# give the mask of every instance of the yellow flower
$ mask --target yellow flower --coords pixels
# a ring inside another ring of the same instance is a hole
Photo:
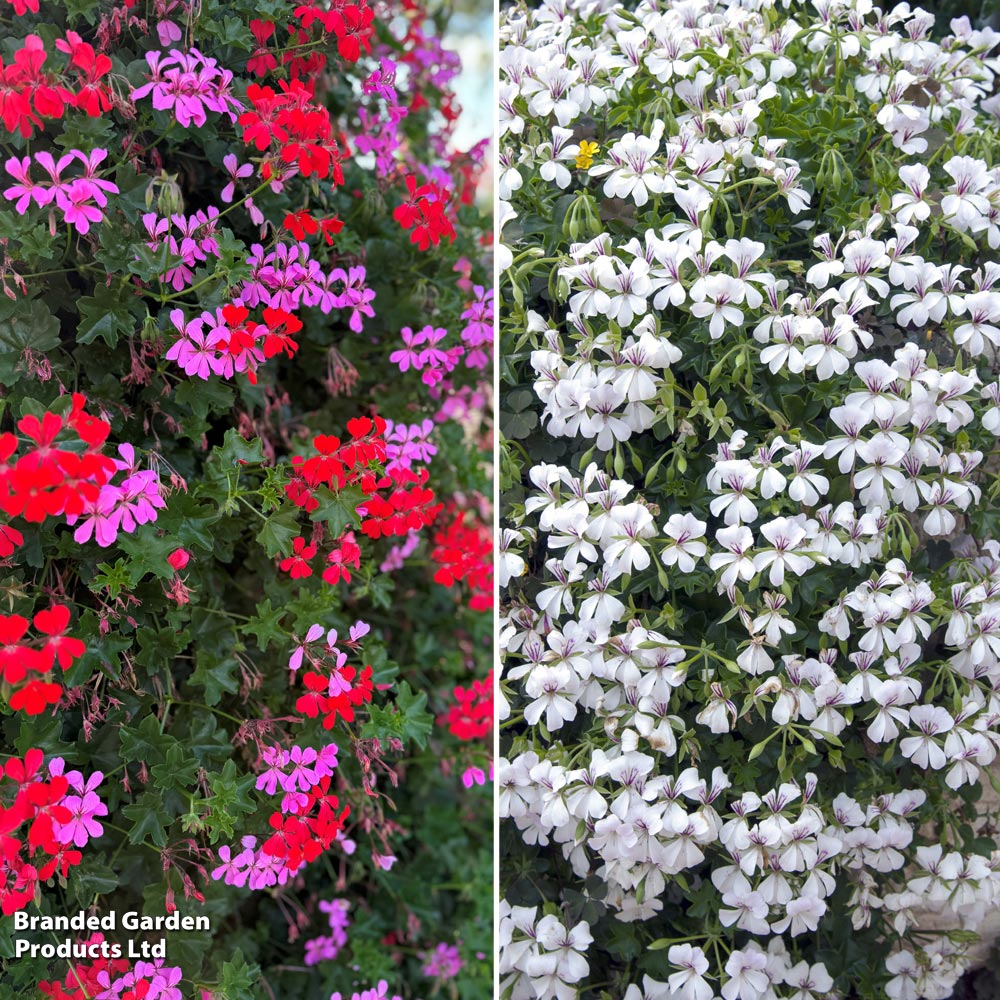
[[[575,164],[578,169],[588,169],[593,163],[594,155],[598,152],[599,148],[598,143],[584,140],[579,143],[579,151],[576,157]]]

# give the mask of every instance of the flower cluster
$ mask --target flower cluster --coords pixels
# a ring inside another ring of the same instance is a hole
[[[87,962],[75,961],[70,963],[66,976],[61,980],[42,980],[37,984],[41,994],[54,1000],[93,1000],[122,975],[129,971],[128,959],[110,957],[111,947],[103,935],[98,933],[75,945],[76,953],[92,960]]]
[[[65,672],[87,649],[82,641],[67,634],[70,626],[70,609],[64,605],[54,604],[48,608],[37,612],[31,622],[37,635],[28,636],[29,620],[21,615],[0,616],[0,678],[11,692],[8,703],[12,709],[31,715],[41,714],[47,707],[58,703],[63,692],[62,686],[50,678],[57,665]]]
[[[111,427],[107,422],[86,412],[87,402],[81,394],[73,394],[71,408],[62,407],[62,413],[47,411],[39,417],[31,413],[21,418],[16,427],[30,444],[25,449],[17,435],[7,432],[0,436],[0,507],[9,517],[22,516],[28,523],[41,523],[50,517],[64,516],[67,525],[78,525],[73,536],[80,545],[93,538],[102,548],[112,545],[120,533],[133,533],[140,525],[156,521],[158,511],[166,506],[157,470],[142,468],[131,444],[120,444],[117,459],[104,455],[103,448]],[[7,526],[0,535],[7,555],[24,540],[20,532]],[[118,483],[111,481],[118,475],[123,476]]]
[[[468,604],[473,610],[486,611],[493,607],[493,540],[491,528],[479,518],[475,511],[458,509],[455,505],[446,506],[444,513],[448,520],[435,531],[431,560],[439,566],[434,575],[435,582],[451,588],[458,581],[464,581],[472,592]]]
[[[108,194],[119,194],[119,189],[115,183],[99,176],[97,172],[100,165],[108,156],[108,150],[97,148],[88,153],[74,149],[64,154],[56,161],[48,151],[37,152],[33,157],[11,158],[4,164],[7,174],[17,182],[3,190],[6,200],[15,202],[15,211],[23,217],[33,202],[37,208],[52,206],[52,226],[54,231],[56,209],[61,213],[61,221],[72,227],[79,234],[86,235],[92,227],[105,221],[104,210],[108,204]],[[67,178],[62,175],[74,163],[81,163],[84,171],[80,177]],[[33,162],[43,169],[48,179],[40,182],[31,177],[31,167]]]
[[[93,838],[101,836],[104,830],[97,817],[107,815],[107,808],[96,793],[104,775],[97,771],[87,779],[78,771],[65,772],[62,758],[53,758],[45,774],[43,770],[44,755],[41,750],[32,749],[22,758],[9,758],[0,774],[0,794],[6,798],[0,819],[0,855],[4,880],[0,884],[0,910],[6,917],[27,907],[41,890],[41,885],[56,875],[65,880],[70,868],[80,864],[83,857],[80,850]],[[5,796],[12,783],[16,789],[13,799]]]
[[[69,106],[83,111],[90,117],[98,117],[111,108],[111,95],[105,80],[113,65],[106,54],[97,52],[74,31],[67,31],[65,38],[55,40],[56,49],[69,55],[69,63],[64,72],[58,75],[44,68],[48,58],[43,39],[30,33],[5,67],[0,60],[0,76],[4,97],[0,105],[0,116],[7,133],[17,133],[24,139],[31,139],[36,128],[43,128],[43,119],[61,119]],[[69,70],[73,70],[73,76],[66,75]]]
[[[328,110],[315,102],[313,91],[300,80],[280,81],[278,92],[269,86],[251,84],[246,93],[251,107],[240,115],[239,124],[244,128],[243,141],[260,153],[271,152],[279,163],[296,168],[305,177],[315,176],[339,185],[344,183],[342,161],[349,151],[343,138],[339,143]]]
[[[304,961],[306,965],[315,965],[322,961],[333,961],[348,942],[347,930],[351,923],[348,914],[350,905],[347,899],[335,899],[330,901],[320,900],[319,905],[320,910],[327,914],[329,927],[328,933],[305,941]]]
[[[439,383],[457,367],[459,360],[466,350],[458,344],[444,350],[438,346],[448,334],[448,330],[428,325],[415,332],[409,327],[404,327],[401,331],[400,336],[405,346],[390,355],[390,360],[398,365],[400,371],[405,372],[411,369],[422,372],[421,379],[427,386],[433,386]]]
[[[422,252],[438,245],[443,237],[454,240],[456,230],[446,214],[449,193],[434,182],[419,184],[415,176],[406,176],[407,198],[393,211],[393,217],[404,230],[411,230],[410,239]]]
[[[138,101],[151,96],[153,109],[169,112],[182,128],[203,127],[208,120],[208,112],[227,115],[234,123],[244,107],[232,95],[233,73],[219,65],[216,59],[203,55],[198,49],[192,48],[186,52],[171,48],[167,54],[154,49],[145,54],[149,69],[148,82],[131,90],[131,101]]]
[[[991,465],[1000,419],[995,364],[1000,332],[995,125],[1000,103],[989,93],[1000,35],[957,18],[939,42],[924,11],[833,2],[795,19],[777,4],[641,4],[632,12],[583,3],[506,16],[501,100],[503,218],[531,217],[506,249],[505,322],[513,361],[510,436],[524,439],[527,462],[507,452],[518,487],[500,538],[499,581],[508,591],[501,640],[505,663],[500,710],[511,730],[499,768],[500,810],[532,854],[539,849],[558,874],[529,898],[514,880],[501,924],[506,997],[575,997],[597,963],[617,969],[630,997],[806,998],[858,988],[861,996],[944,997],[969,963],[968,944],[997,895],[1000,857],[972,832],[978,821],[959,796],[980,782],[1000,750],[1000,707],[992,598],[1000,573]],[[602,892],[572,927],[545,908],[571,882],[593,892],[595,875]],[[870,955],[863,975],[817,944],[855,937]],[[573,142],[598,117],[620,129]],[[656,959],[640,966],[619,957],[652,947]],[[931,931],[921,920],[930,909],[942,916]],[[933,128],[939,146],[921,163]]]
[[[491,732],[494,722],[494,679],[492,669],[483,680],[474,680],[467,689],[457,685],[452,692],[455,702],[439,720],[439,724],[446,726],[452,734],[463,741],[481,739]]]
[[[158,279],[178,293],[194,284],[194,269],[212,258],[220,257],[219,230],[220,211],[214,206],[209,206],[208,210],[199,210],[189,217],[179,212],[167,217],[160,217],[154,212],[145,213],[141,218],[148,238],[145,245],[155,253],[165,246],[171,258],[171,265]]]
[[[225,845],[218,849],[218,858],[222,863],[211,872],[212,879],[231,885],[258,890],[286,884],[301,868],[318,857],[340,839],[342,826],[350,811],[348,805],[341,808],[338,796],[330,792],[331,778],[337,765],[337,746],[330,744],[320,750],[295,746],[289,752],[273,745],[262,750],[261,758],[266,767],[258,776],[256,787],[273,797],[280,788],[283,793],[279,809],[271,814],[268,823],[273,832],[263,842],[255,835],[243,835],[238,849]]]

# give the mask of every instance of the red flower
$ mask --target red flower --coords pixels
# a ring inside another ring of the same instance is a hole
[[[15,685],[24,679],[29,670],[40,671],[45,669],[40,654],[35,650],[19,643],[28,629],[28,620],[18,615],[0,616],[0,677],[8,684]]]
[[[312,575],[312,569],[307,562],[316,555],[316,546],[312,544],[307,545],[304,537],[300,536],[293,539],[293,555],[281,561],[280,566],[281,570],[289,573],[292,579],[304,578]]]
[[[180,571],[186,567],[190,559],[190,555],[184,548],[178,548],[167,557],[168,564],[176,571]]]
[[[274,55],[269,51],[267,43],[273,37],[275,30],[274,22],[252,19],[249,25],[252,34],[257,43],[257,47],[248,61],[247,66],[248,71],[258,76],[263,76],[277,67],[277,61]]]
[[[9,702],[12,709],[25,712],[29,716],[39,715],[50,705],[54,705],[59,702],[63,689],[61,685],[36,679],[29,682],[15,692],[11,697]]]
[[[16,548],[23,544],[23,535],[18,531],[8,525],[0,525],[0,558],[7,558],[12,555]]]
[[[297,241],[303,241],[306,236],[315,234],[319,228],[319,224],[305,209],[296,212],[286,214],[283,221],[283,227],[292,234]]]
[[[43,644],[41,654],[46,663],[45,669],[51,669],[56,661],[63,670],[68,669],[72,662],[84,654],[86,647],[83,641],[65,634],[69,624],[70,612],[68,606],[54,605],[47,610],[43,610],[35,614],[33,621],[35,629],[49,638]]]

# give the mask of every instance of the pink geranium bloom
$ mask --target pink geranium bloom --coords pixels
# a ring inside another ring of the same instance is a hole
[[[56,192],[56,202],[63,214],[64,221],[75,228],[82,236],[89,232],[91,224],[100,223],[104,218],[101,209],[93,203],[95,192],[100,194],[89,180],[78,178],[65,187],[59,188]]]
[[[59,804],[70,810],[73,818],[65,824],[54,823],[55,835],[59,843],[66,845],[72,843],[79,848],[86,846],[90,839],[103,835],[103,827],[96,817],[108,815],[108,810],[94,790],[88,790],[82,795],[66,795]],[[96,777],[98,785],[103,775],[98,773],[90,779]]]
[[[74,533],[74,540],[79,544],[84,544],[93,538],[101,548],[107,548],[115,542],[118,534],[118,523],[112,514],[119,500],[120,492],[119,487],[109,485],[102,487],[99,497],[85,508],[81,523]],[[66,522],[72,527],[79,519],[77,515],[69,515]]]
[[[233,201],[235,194],[235,187],[238,180],[251,176],[254,171],[253,165],[249,163],[239,165],[235,154],[229,153],[224,156],[223,165],[229,176],[230,180],[221,192],[220,197],[223,202],[228,204]]]
[[[404,327],[401,331],[400,336],[407,348],[392,353],[389,360],[398,365],[401,371],[405,372],[411,367],[418,370],[423,366],[422,353],[415,349],[426,341],[426,332],[431,327],[426,327],[415,334],[410,327]]]

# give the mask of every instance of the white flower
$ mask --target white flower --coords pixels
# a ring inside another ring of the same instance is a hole
[[[722,988],[723,1000],[761,1000],[770,985],[770,978],[766,972],[767,956],[757,948],[751,946],[745,949],[737,949],[732,951],[726,963],[725,970],[729,978]]]
[[[671,515],[662,530],[671,540],[661,553],[660,559],[667,567],[676,565],[681,573],[690,573],[694,571],[697,559],[703,558],[708,550],[703,539],[707,525],[691,513]]]
[[[946,709],[940,706],[922,705],[910,710],[910,725],[920,731],[921,735],[904,738],[900,743],[900,751],[917,766],[926,769],[939,769],[944,767],[947,761],[946,755],[940,745],[934,740],[935,736],[949,731],[955,723]]]

